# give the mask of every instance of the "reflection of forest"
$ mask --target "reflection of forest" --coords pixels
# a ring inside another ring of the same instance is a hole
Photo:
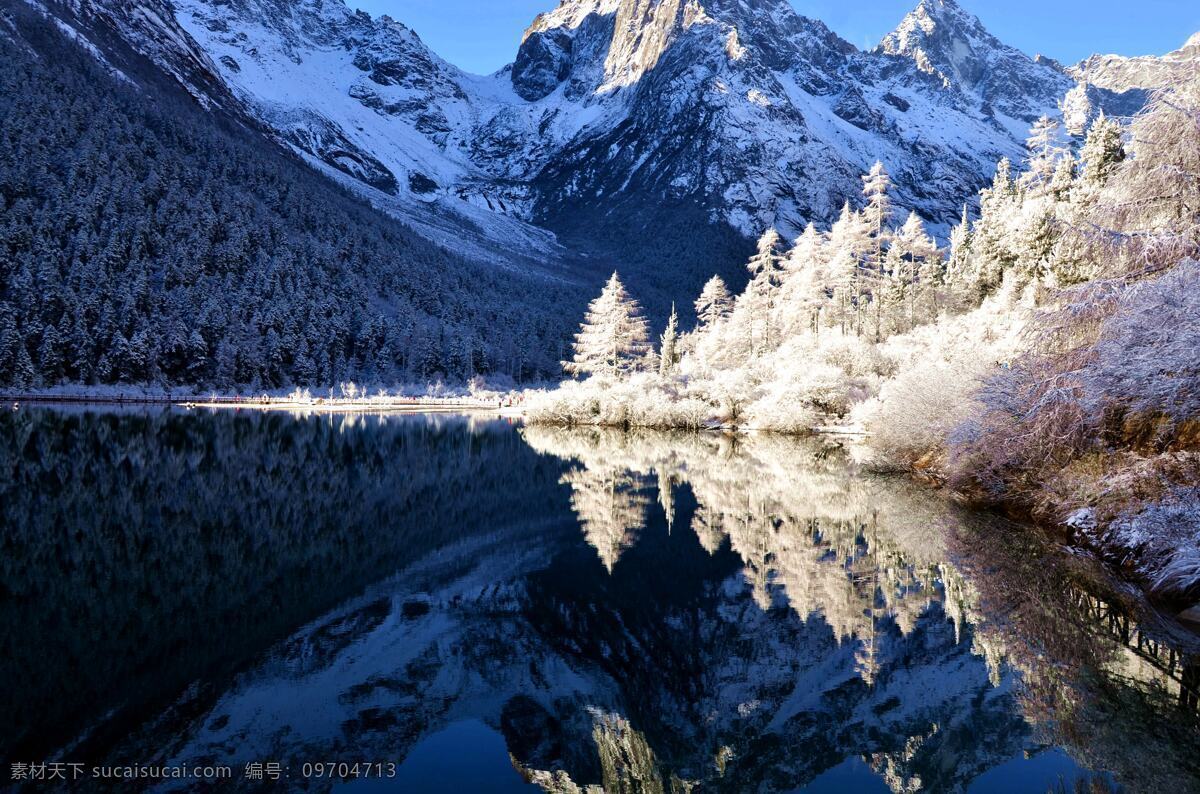
[[[1004,669],[1019,669],[1022,708],[1047,742],[1062,744],[1093,768],[1112,770],[1132,790],[1166,786],[1177,790],[1182,780],[1200,788],[1196,702],[1198,675],[1195,638],[1146,613],[1147,626],[1129,619],[1137,604],[1122,608],[1093,593],[1096,573],[1072,563],[1032,531],[969,514],[902,480],[863,475],[836,444],[763,435],[744,437],[562,429],[534,426],[521,431],[534,448],[574,462],[580,468],[563,479],[574,491],[573,506],[610,572],[620,552],[629,547],[656,483],[659,501],[672,521],[675,487],[686,484],[697,501],[691,527],[704,547],[714,553],[726,543],[742,560],[744,578],[761,608],[784,604],[803,618],[818,614],[842,641],[854,642],[857,672],[869,686],[878,672],[879,637],[893,625],[906,636],[935,601],[988,665],[993,685],[1000,686]],[[876,756],[871,765],[894,778],[899,769],[894,756]],[[643,486],[602,490],[593,484],[619,481]],[[618,534],[624,543],[601,545],[594,540]],[[607,530],[612,516],[620,516],[620,527]]]
[[[711,434],[676,435],[599,429],[581,430],[534,426],[522,430],[525,440],[537,450],[579,463],[562,481],[572,486],[572,504],[588,539],[610,571],[645,521],[654,486],[669,520],[673,521],[673,488],[686,483],[697,502],[691,525],[705,549],[715,553],[726,542],[740,557],[756,603],[764,610],[781,601],[802,616],[821,615],[840,640],[859,643],[860,672],[868,684],[873,674],[874,638],[884,619],[894,621],[905,635],[935,600],[958,626],[965,604],[960,580],[946,561],[945,532],[963,518],[947,504],[900,480],[862,477],[842,451],[836,447],[768,434],[742,438]]]
[[[88,720],[120,707],[111,729],[114,739],[138,713],[200,677],[230,668],[423,552],[531,511],[550,513],[559,467],[531,453],[509,429],[452,418],[297,418],[264,414],[85,413],[28,410],[0,415],[0,754],[34,758],[73,738]],[[98,745],[108,741],[102,729],[91,736]]]

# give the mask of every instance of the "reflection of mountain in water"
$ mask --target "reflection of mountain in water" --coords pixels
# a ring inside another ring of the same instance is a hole
[[[399,567],[463,535],[486,533],[531,514],[552,515],[563,510],[554,482],[563,467],[533,454],[507,426],[449,418],[309,418],[257,414],[22,412],[0,414],[0,756],[29,760],[74,738],[86,723],[112,710],[114,719],[92,730],[92,741],[74,755],[97,754],[164,698],[173,698],[190,683],[244,665],[255,653]]]

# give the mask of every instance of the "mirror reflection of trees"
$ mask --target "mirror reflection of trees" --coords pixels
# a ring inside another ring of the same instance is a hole
[[[638,533],[645,523],[649,500],[643,492],[643,487],[638,477],[620,469],[610,468],[584,469],[571,470],[563,475],[561,482],[571,487],[571,506],[577,516],[587,541],[595,548],[602,562],[610,572],[624,550],[633,545]]]
[[[935,604],[986,667],[992,688],[1002,689],[1014,670],[1022,711],[1041,741],[1064,746],[1088,766],[1111,771],[1133,790],[1200,782],[1200,760],[1187,748],[1200,746],[1196,715],[1200,678],[1200,645],[1191,633],[1156,614],[1128,592],[1107,582],[1102,570],[1064,553],[1035,531],[962,511],[901,479],[864,475],[836,443],[765,436],[670,435],[602,430],[568,430],[534,426],[521,431],[534,448],[573,461],[583,472],[602,467],[610,475],[668,484],[671,494],[659,500],[673,507],[678,487],[687,486],[697,503],[690,524],[701,546],[713,554],[727,545],[741,560],[743,577],[760,609],[785,606],[802,618],[820,616],[840,642],[853,646],[855,670],[865,685],[873,687],[881,669],[880,655],[892,632],[908,637]],[[913,735],[903,751],[871,754],[869,765],[906,787],[918,782],[904,767],[930,737]]]
[[[1190,629],[1150,608],[1133,588],[1112,579],[1108,571],[1086,558],[1061,553],[1040,532],[1006,524],[1003,532],[968,529],[950,536],[961,567],[975,589],[977,637],[1000,659],[1020,671],[1022,710],[1044,741],[1064,746],[1086,765],[1108,770],[1131,791],[1167,791],[1200,790],[1200,704],[1200,638]]]
[[[563,478],[572,487],[572,502],[588,540],[610,571],[640,524],[655,482],[666,516],[673,517],[673,484],[686,484],[697,502],[691,524],[701,544],[712,553],[726,544],[740,557],[756,603],[765,610],[777,603],[787,604],[802,616],[820,614],[841,641],[860,643],[863,677],[872,676],[874,644],[882,620],[892,620],[905,635],[934,600],[942,604],[957,625],[963,608],[961,586],[953,574],[947,590],[944,540],[948,529],[964,516],[928,493],[896,478],[876,479],[862,476],[849,458],[836,445],[764,435],[738,437],[710,434],[629,433],[603,429],[583,430],[533,426],[522,430],[525,440],[538,451],[576,462],[576,468]],[[593,528],[612,515],[623,519],[606,535]]]

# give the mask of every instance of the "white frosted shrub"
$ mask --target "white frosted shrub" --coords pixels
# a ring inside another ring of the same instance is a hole
[[[1160,593],[1179,592],[1194,588],[1200,580],[1200,487],[1177,487],[1158,503],[1127,511],[1114,520],[1109,530],[1116,545],[1129,549],[1140,557],[1141,567],[1145,572],[1153,588]]]
[[[641,373],[627,380],[595,378],[580,382],[567,382],[556,390],[532,396],[526,413],[531,422],[549,424],[663,428],[701,428],[711,423],[715,412],[713,406],[696,395],[681,391],[679,382],[665,381],[650,373]]]
[[[912,366],[884,384],[878,396],[862,404],[855,410],[853,417],[868,434],[867,442],[874,454],[873,462],[883,467],[902,467],[912,464],[928,454],[943,449],[948,435],[953,428],[969,418],[977,408],[972,395],[978,386],[977,377],[983,374],[979,364],[961,360],[950,362],[929,358]]]
[[[1093,410],[1114,404],[1135,412],[1161,412],[1182,421],[1200,415],[1200,306],[1195,298],[1200,292],[1200,262],[1187,261],[1160,277],[1131,287],[1119,299],[1115,313],[1104,323],[1097,345],[1093,364],[1085,369],[1084,376]]]
[[[805,386],[795,382],[772,384],[763,395],[746,409],[746,424],[755,429],[789,433],[804,433],[809,432],[822,423],[822,414],[812,406],[810,390]]]

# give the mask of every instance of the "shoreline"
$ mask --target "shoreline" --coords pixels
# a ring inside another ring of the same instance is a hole
[[[0,394],[0,406],[17,410],[26,405],[39,406],[69,405],[126,406],[167,406],[187,409],[280,411],[331,414],[493,412],[501,416],[523,415],[521,407],[501,405],[499,400],[474,400],[467,398],[420,398],[398,397],[358,399],[344,398],[315,398],[308,400],[298,400],[288,397],[243,397],[187,395],[116,394]]]

